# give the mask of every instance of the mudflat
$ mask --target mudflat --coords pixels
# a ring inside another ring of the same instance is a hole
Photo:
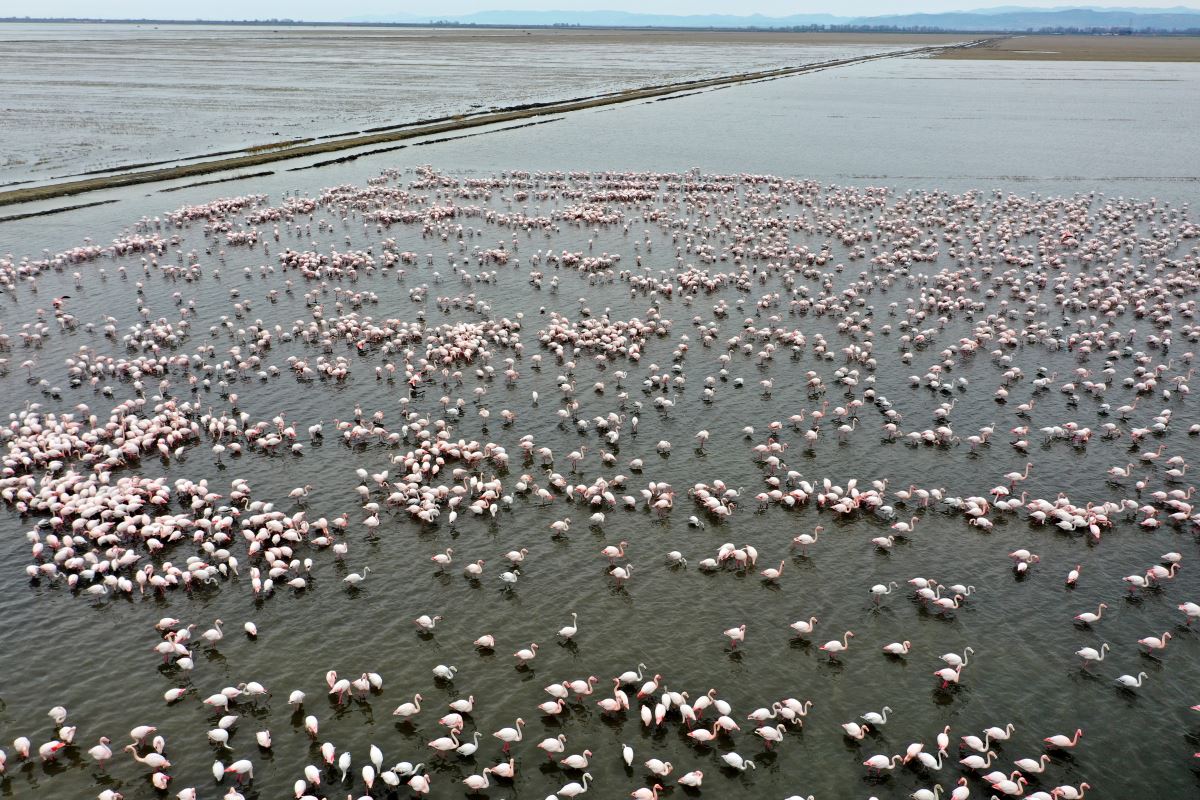
[[[1077,35],[1024,35],[994,39],[975,47],[942,51],[937,57],[950,59],[989,60],[1100,61],[1161,62],[1200,62],[1200,36],[1099,36]]]
[[[575,29],[518,28],[506,29],[422,29],[402,28],[362,29],[350,29],[350,35],[357,37],[364,31],[379,31],[378,35],[386,36],[388,31],[401,30],[405,38],[411,38],[415,31],[426,32],[440,42],[498,42],[509,40],[551,45],[590,44],[729,44],[738,43],[763,45],[776,44],[809,44],[813,45],[878,44],[915,46],[945,44],[980,38],[960,33],[928,33],[908,32],[886,33],[860,32],[800,32],[761,30],[686,30],[621,28]]]

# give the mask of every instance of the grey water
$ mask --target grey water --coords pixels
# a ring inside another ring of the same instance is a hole
[[[540,31],[480,29],[382,28],[0,23],[0,139],[0,183],[32,181],[149,162],[163,162],[308,137],[325,136],[528,103],[547,102],[733,73],[757,71],[919,47],[927,37],[879,37],[867,42],[825,37],[828,42],[784,34],[753,38],[647,31]]]
[[[673,335],[649,342],[641,365],[629,368],[630,399],[647,403],[637,439],[623,437],[617,469],[639,456],[647,466],[631,483],[665,479],[679,489],[718,478],[748,494],[728,523],[688,528],[692,505],[682,496],[669,518],[613,510],[601,531],[589,529],[582,506],[517,501],[511,513],[425,528],[391,515],[373,539],[352,526],[347,563],[316,554],[312,589],[255,600],[244,578],[189,595],[97,601],[25,576],[31,520],[0,514],[0,741],[51,738],[50,706],[69,707],[80,745],[50,765],[9,763],[0,794],[13,797],[89,797],[111,785],[131,799],[159,796],[126,756],[101,775],[83,753],[102,733],[123,745],[129,727],[154,723],[167,737],[174,785],[221,797],[208,771],[213,759],[232,760],[204,738],[214,718],[196,697],[167,708],[161,693],[182,681],[153,654],[155,620],[168,614],[205,627],[219,616],[231,629],[217,650],[199,647],[192,681],[201,697],[242,680],[259,680],[273,693],[269,701],[245,707],[232,745],[256,764],[250,797],[281,797],[319,755],[285,701],[289,690],[304,688],[325,740],[354,752],[356,773],[374,742],[390,762],[432,763],[434,797],[461,797],[460,777],[500,760],[491,732],[523,716],[528,722],[515,785],[492,788],[486,796],[542,798],[571,779],[529,742],[566,732],[571,753],[591,748],[597,796],[620,797],[649,782],[639,764],[651,756],[705,772],[704,797],[900,798],[938,781],[948,790],[960,774],[955,766],[930,776],[906,767],[879,781],[866,779],[861,762],[873,753],[897,753],[951,725],[955,736],[1014,722],[998,768],[1041,752],[1041,737],[1085,728],[1082,746],[1055,761],[1037,788],[1088,781],[1098,797],[1195,796],[1199,642],[1183,628],[1175,604],[1200,597],[1195,536],[1168,526],[1149,534],[1122,519],[1099,546],[1005,515],[985,534],[945,511],[923,510],[920,533],[885,555],[867,545],[889,523],[864,516],[841,524],[816,508],[755,510],[764,473],[740,432],[821,404],[802,390],[804,370],[831,371],[808,355],[770,367],[776,388],[764,398],[754,360],[738,357],[729,369],[747,382],[709,406],[698,401],[701,378],[716,371],[719,351],[694,346],[687,362],[688,387],[669,416],[652,411],[639,385],[649,363],[668,364],[679,336],[720,297],[735,304],[739,292],[729,289],[685,308],[678,299],[662,303]],[[318,190],[424,164],[466,178],[513,170],[699,170],[712,173],[769,173],[836,184],[1066,195],[1091,192],[1191,203],[1199,184],[1200,69],[1193,65],[997,63],[905,59],[566,116],[550,124],[410,147],[344,164],[162,194],[149,186],[94,195],[118,203],[0,225],[0,252],[21,255],[112,239],[138,219],[218,196]],[[812,454],[795,444],[785,460],[810,480],[887,479],[892,491],[914,483],[960,495],[983,494],[1026,460],[1006,444],[1015,415],[990,399],[1000,371],[980,357],[955,373],[971,381],[953,411],[961,434],[998,421],[996,442],[980,451],[883,443],[870,413],[843,446],[826,430]],[[693,748],[678,722],[649,734],[634,714],[607,720],[590,701],[553,723],[536,714],[546,683],[595,675],[607,679],[640,663],[694,697],[714,686],[741,714],[786,696],[815,701],[805,725],[769,754],[748,730],[712,749]],[[142,459],[141,473],[227,484],[238,476],[285,508],[290,488],[312,483],[309,516],[358,515],[355,468],[387,469],[390,449],[350,449],[331,435],[300,457],[247,454],[218,468],[204,445],[178,460]],[[579,297],[619,318],[645,315],[648,302],[621,283],[594,284],[564,269],[557,293],[531,290],[523,270],[502,270],[498,283],[465,287],[421,264],[402,283],[367,276],[353,288],[380,294],[372,316],[415,318],[409,288],[429,282],[431,296],[477,293],[502,317],[524,312],[530,338],[545,308],[574,314]],[[396,423],[404,387],[374,380],[378,356],[364,355],[346,385],[300,385],[287,375],[235,387],[253,420],[284,413],[300,425],[352,416],[355,403]],[[595,440],[559,427],[549,404],[530,405],[530,390],[552,398],[560,368],[550,357],[541,372],[524,367],[517,387],[490,386],[487,404],[519,414],[512,429],[468,415],[454,426],[461,437],[502,442],[515,457],[509,482],[522,472],[515,440],[527,432],[559,454]],[[182,236],[222,278],[186,286],[204,323],[229,313],[231,287],[254,299],[253,317],[286,326],[308,314],[299,292],[270,305],[261,296],[278,282],[240,274],[272,260],[239,248],[209,253],[199,224]],[[1129,460],[1129,440],[1094,440],[1084,449],[1034,440],[1030,495],[1101,501],[1130,495],[1105,481],[1105,469]],[[72,294],[72,312],[87,322],[109,313],[132,325],[135,256],[127,280],[91,276],[76,290],[68,272],[43,276],[38,294],[4,298],[0,322],[11,335],[57,294]],[[874,609],[866,587],[916,576],[973,584],[979,592],[953,617],[939,619],[898,595]],[[472,729],[485,733],[474,763],[438,762],[424,744],[442,733],[434,720],[451,698],[475,695]],[[747,574],[669,568],[662,554],[679,549],[694,563],[727,541],[757,545],[761,567],[787,559],[777,588]],[[19,347],[0,383],[6,413],[34,401],[48,409],[111,404],[84,387],[50,399],[26,380]],[[313,248],[377,246],[383,236],[421,254],[450,249],[412,227],[394,226],[382,234],[335,219]],[[631,239],[614,230],[565,229],[550,240],[521,239],[522,255],[545,248],[619,253],[632,265]],[[63,360],[81,346],[118,356],[123,350],[96,333],[55,334],[36,355],[39,373],[66,387]],[[1184,569],[1166,590],[1123,602],[1121,580],[1170,549],[1184,553]],[[913,389],[890,351],[876,387],[922,426],[941,398]],[[384,693],[340,706],[323,696],[324,672],[353,676],[368,669],[384,676]],[[1094,402],[1072,407],[1053,390],[1041,398],[1030,425],[1097,424]],[[940,654],[970,645],[977,652],[957,691],[940,691],[932,674]],[[844,740],[837,725],[886,704],[894,714],[882,731],[857,745]],[[613,587],[598,549],[628,539],[636,576],[623,590]],[[428,556],[454,546],[457,563],[487,559],[483,581],[436,573]],[[1072,354],[1035,349],[1017,354],[1021,367],[1068,373],[1080,364]],[[531,555],[515,592],[504,592],[496,577],[503,552],[523,545]],[[178,286],[154,276],[144,282],[147,307],[169,316]],[[1168,630],[1178,635],[1159,660],[1137,654],[1135,639]],[[419,691],[430,709],[412,726],[397,724],[390,711]],[[791,537],[820,523],[828,530],[806,559],[787,552]],[[1043,558],[1024,581],[1015,579],[1005,553],[1019,546]],[[1108,601],[1111,617],[1091,632],[1071,626],[1070,615]],[[848,655],[831,664],[816,646],[848,629],[857,633]],[[1089,676],[1072,653],[1112,641],[1113,655]],[[755,760],[759,769],[738,774],[722,770],[716,754],[729,748]],[[617,408],[613,396],[579,391],[583,419]],[[789,323],[841,343],[835,320],[811,316]],[[530,671],[515,671],[510,654],[534,640],[543,645]],[[822,620],[810,644],[793,638],[787,623],[814,615]],[[671,266],[675,246],[654,227],[650,228],[659,269]],[[1112,688],[1116,673],[1151,673],[1137,695]],[[750,301],[720,324],[723,341],[755,314]],[[460,667],[453,688],[435,685],[429,670],[439,662]],[[1197,443],[1177,430],[1168,438],[1171,452],[1198,459]],[[373,572],[357,593],[345,592],[340,577],[367,564]],[[424,612],[445,617],[432,636],[418,636],[411,620]],[[553,643],[572,610],[581,614],[575,644]],[[907,638],[914,652],[905,660],[885,659],[878,647]],[[731,653],[720,631],[745,622],[747,644]],[[548,524],[569,514],[576,520],[566,541],[551,540]],[[494,655],[478,655],[470,641],[487,631],[500,642]],[[1183,427],[1198,419],[1191,399],[1170,402]],[[272,753],[257,753],[252,732],[268,727],[276,738]],[[422,304],[430,323],[475,317]],[[580,358],[578,385],[609,379]],[[582,482],[613,473],[588,455]],[[618,756],[621,742],[635,747],[635,769],[628,774]],[[432,389],[412,403],[436,415],[439,392]],[[1079,587],[1067,590],[1062,578],[1075,563],[1084,567]],[[702,427],[713,433],[704,453],[694,451],[691,436]],[[481,246],[509,237],[510,230],[484,227]],[[305,350],[293,344],[271,351],[274,364]],[[953,342],[970,327],[954,319],[944,336]],[[351,791],[334,784],[315,791],[333,799]],[[245,619],[259,625],[256,642],[240,634]],[[675,443],[669,458],[653,452],[660,438]],[[1145,422],[1163,403],[1155,401],[1133,420]],[[896,286],[887,301],[902,301],[911,290]],[[1108,402],[1127,401],[1117,386]]]

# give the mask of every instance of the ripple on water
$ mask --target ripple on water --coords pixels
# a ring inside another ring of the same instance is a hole
[[[324,419],[326,436],[298,456],[251,451],[214,463],[207,439],[176,459],[142,458],[137,474],[208,481],[222,494],[236,477],[291,514],[290,489],[309,483],[308,518],[352,512],[347,559],[315,551],[307,589],[254,598],[241,542],[241,576],[184,592],[96,600],[23,575],[33,521],[7,511],[0,540],[1,673],[0,739],[51,737],[48,707],[69,707],[80,745],[49,766],[9,764],[0,792],[91,795],[110,785],[132,798],[156,796],[138,767],[116,758],[106,777],[86,760],[85,750],[103,732],[120,745],[134,724],[155,724],[168,739],[174,791],[192,784],[211,794],[210,762],[252,758],[260,795],[292,784],[323,740],[351,749],[357,774],[373,741],[388,763],[425,761],[434,773],[434,796],[457,796],[458,780],[500,758],[492,732],[523,716],[530,741],[566,732],[569,753],[592,749],[597,791],[626,792],[647,783],[640,764],[651,756],[706,773],[705,786],[729,798],[860,792],[907,794],[939,777],[907,768],[878,779],[862,777],[865,757],[898,752],[950,725],[955,737],[1012,721],[1016,730],[1002,761],[1040,754],[1042,736],[1085,728],[1080,748],[1056,756],[1039,787],[1086,781],[1121,797],[1151,773],[1168,794],[1193,786],[1195,642],[1174,606],[1196,596],[1194,539],[1184,528],[1141,529],[1123,514],[1099,544],[996,511],[991,531],[975,530],[947,507],[896,506],[898,518],[919,515],[917,532],[885,553],[867,544],[891,523],[869,514],[839,520],[817,506],[756,508],[767,470],[750,456],[772,420],[849,401],[832,381],[841,360],[820,360],[812,350],[819,334],[835,351],[855,341],[837,330],[843,315],[788,314],[783,274],[759,262],[745,294],[730,287],[691,300],[630,294],[628,285],[542,264],[542,288],[527,281],[535,250],[621,253],[621,269],[636,270],[634,244],[647,228],[654,249],[639,248],[652,275],[674,264],[678,239],[640,214],[671,197],[665,180],[645,202],[604,204],[631,219],[631,231],[561,223],[551,237],[519,235],[521,266],[469,265],[470,274],[496,270],[496,282],[459,283],[444,262],[456,241],[422,237],[420,225],[362,226],[360,213],[321,207],[310,230],[284,240],[297,249],[382,252],[382,239],[421,255],[401,282],[392,269],[329,282],[379,295],[360,314],[438,324],[524,315],[518,382],[489,381],[485,403],[518,413],[512,428],[474,414],[475,367],[464,368],[464,385],[433,386],[410,398],[402,381],[375,380],[386,354],[337,342],[327,358],[346,357],[351,376],[343,383],[300,383],[285,369],[288,355],[315,361],[320,349],[278,339],[263,359],[284,371],[262,383],[250,373],[232,387],[251,422],[283,414],[300,428]],[[915,446],[882,438],[880,411],[867,402],[854,432],[840,444],[828,419],[811,451],[786,423],[784,462],[814,484],[888,479],[889,495],[911,484],[959,496],[983,495],[1027,459],[1007,444],[1037,367],[1060,374],[1032,412],[1030,498],[1067,494],[1079,504],[1132,496],[1128,487],[1107,482],[1106,468],[1131,458],[1129,438],[1042,442],[1037,428],[1073,420],[1094,428],[1106,420],[1086,395],[1075,405],[1055,387],[1077,368],[1103,370],[1103,358],[1025,342],[1011,356],[1026,374],[1006,406],[991,398],[1003,368],[985,353],[953,359],[952,376],[969,382],[944,397],[908,384],[985,320],[957,311],[908,364],[899,363],[900,331],[876,335],[875,389],[904,414],[903,430],[930,427],[938,403],[955,399],[949,422],[961,436],[995,423],[990,446]],[[401,400],[436,418],[442,393],[467,399],[454,437],[503,443],[512,460],[505,491],[527,470],[544,486],[544,470],[522,464],[517,440],[526,433],[558,455],[557,469],[574,484],[624,472],[631,495],[651,481],[667,481],[679,492],[670,514],[611,509],[602,527],[588,526],[590,508],[558,498],[544,508],[521,496],[494,518],[462,512],[456,524],[417,525],[403,512],[384,508],[373,536],[360,526],[355,468],[390,469],[395,450],[376,443],[350,447],[338,440],[332,421],[381,408],[388,428],[399,427]],[[275,263],[284,241],[263,252],[219,243],[198,220],[181,229],[161,262],[194,248],[206,275],[191,283],[140,273],[140,254],[44,273],[36,296],[23,288],[0,312],[11,337],[58,294],[81,323],[116,315],[122,335],[137,318],[133,282],[141,281],[150,318],[175,316],[174,291],[196,300],[196,322],[180,353],[212,342],[220,359],[236,339],[206,330],[241,301],[253,304],[237,328],[261,317],[268,326],[312,318],[302,295],[315,287],[294,274],[295,290],[267,300],[284,275],[243,277],[241,267]],[[552,310],[579,319],[579,299],[616,319],[647,318],[654,302],[673,324],[669,335],[648,337],[640,364],[616,363],[602,370],[584,354],[576,360],[579,418],[618,410],[613,371],[627,369],[627,416],[643,401],[637,436],[624,427],[613,467],[601,468],[599,437],[558,425],[557,377],[566,370],[535,343]],[[705,747],[692,742],[677,721],[650,732],[631,714],[603,716],[592,698],[549,720],[535,710],[550,682],[597,675],[597,693],[639,661],[693,700],[713,686],[732,704],[743,733]],[[30,401],[59,412],[85,401],[100,416],[135,392],[116,380],[113,400],[69,386],[62,364],[82,347],[121,358],[134,354],[97,332],[53,330],[36,353],[36,374],[65,387],[59,400],[45,397],[17,366],[30,352],[15,346],[3,385],[13,411]],[[704,376],[719,371],[723,342],[774,315],[809,339],[796,360],[782,347],[765,368],[736,349],[712,404],[699,401]],[[228,630],[218,648],[197,645],[190,677],[152,653],[154,621],[170,614],[205,629],[220,617]],[[474,695],[478,704],[466,727],[486,734],[474,760],[431,760],[427,747],[448,701]],[[874,605],[867,588],[915,576],[974,585],[978,591],[952,613],[934,614],[899,592]],[[273,693],[267,701],[240,704],[230,752],[212,746],[203,734],[218,718],[198,699],[245,680],[259,680]],[[804,726],[767,753],[744,714],[786,696],[815,701]],[[744,493],[731,519],[690,528],[688,486],[720,480]],[[725,542],[758,547],[760,568],[786,561],[780,582],[766,585],[754,571],[703,573],[694,565]],[[655,410],[641,387],[652,363],[666,372],[685,333],[687,385],[668,414]],[[1165,454],[1196,458],[1187,398],[1144,400],[1126,427],[1146,424],[1162,406],[1175,411]],[[572,779],[527,743],[517,748],[519,790],[544,795]],[[1170,549],[1185,554],[1182,573],[1165,587],[1124,598],[1121,577],[1146,568]],[[332,668],[351,678],[368,669],[384,676],[383,692],[341,704],[324,693],[324,672]],[[881,325],[899,323],[885,309],[931,288],[928,278],[905,278],[864,295]],[[835,294],[847,288],[867,266],[834,239],[826,273]],[[854,744],[839,735],[837,725],[886,705],[893,709],[887,724]],[[634,579],[617,588],[598,550],[627,539]],[[960,685],[939,688],[940,653],[976,648]],[[471,218],[468,249],[512,242],[512,230]],[[530,552],[514,590],[501,586],[502,552],[524,545]],[[1084,673],[1071,653],[1105,640],[1114,646],[1105,662]],[[1158,658],[1138,653],[1132,642],[1168,629],[1178,635]],[[1120,381],[1134,366],[1122,356],[1105,400],[1115,407],[1133,398]],[[1042,556],[1026,577],[1016,576],[1005,554],[1023,546]],[[1093,629],[1073,627],[1069,616],[1103,601],[1111,608]],[[826,529],[806,557],[789,549],[790,538],[821,523]],[[507,186],[460,201],[505,213]],[[848,629],[856,632],[847,653],[832,661],[818,647]],[[390,712],[419,691],[428,711],[407,723]],[[757,770],[732,773],[717,758],[733,749],[756,762]],[[1115,689],[1112,677],[1142,671],[1150,676],[1137,694]],[[1055,327],[1061,316],[1049,288],[1034,319]],[[437,306],[436,296],[485,299],[488,310]],[[821,620],[812,636],[794,637],[787,624],[814,614]],[[542,647],[526,669],[515,668],[512,653],[536,640]],[[579,202],[565,197],[520,201],[549,213]],[[828,235],[790,230],[785,240],[818,248]],[[746,643],[731,651],[721,631],[745,622]],[[464,579],[460,566],[479,557],[487,561],[482,581]],[[443,617],[431,635],[420,635],[411,620],[435,612]],[[341,578],[370,564],[372,572],[358,590],[347,591]],[[711,348],[689,320],[696,315],[720,330]],[[755,312],[754,301],[771,290],[783,293],[784,305]],[[440,574],[428,557],[453,546],[456,563]],[[574,642],[555,640],[573,610],[581,616]],[[593,448],[573,475],[563,456],[585,444]],[[216,390],[197,393],[200,409],[229,407]],[[911,640],[910,656],[885,658],[882,644]],[[951,265],[946,254],[909,271],[926,276]],[[168,708],[161,693],[186,684],[196,690]],[[1151,327],[1126,313],[1117,329],[1139,328],[1138,348]],[[470,643],[486,631],[497,637],[495,652],[478,652]],[[830,386],[822,396],[804,389],[811,369]],[[618,761],[622,742],[637,751],[632,775]],[[452,683],[432,679],[437,663],[460,668]],[[273,751],[258,751],[253,731],[270,728]],[[302,713],[285,705],[296,687],[309,693]],[[793,273],[796,283],[818,294],[823,278]],[[551,539],[549,524],[570,515],[568,535]],[[1080,563],[1083,575],[1075,589],[1064,586],[1065,572]],[[321,720],[316,743],[303,730],[306,713]],[[320,298],[330,319],[340,313],[332,290]],[[1161,488],[1162,466],[1135,470]],[[671,568],[663,555],[684,552],[689,566]],[[1186,351],[1179,316],[1172,356]],[[699,429],[712,433],[702,453],[692,447]],[[790,204],[774,214],[809,214],[812,207]],[[246,619],[259,625],[256,641],[240,632]],[[177,562],[193,551],[179,544],[166,551]],[[427,298],[414,303],[409,292],[424,282]],[[1176,359],[1163,377],[1191,369]],[[668,456],[654,448],[664,438],[675,444]],[[729,316],[713,317],[717,302],[729,303]],[[1095,217],[1103,199],[1083,206]],[[757,382],[774,379],[769,397]],[[1019,243],[1035,248],[1034,230]]]

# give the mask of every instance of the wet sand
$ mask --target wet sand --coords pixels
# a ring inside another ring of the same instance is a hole
[[[1032,35],[995,39],[974,47],[942,51],[937,57],[950,59],[979,60],[1100,61],[1131,62],[1200,62],[1200,36],[1078,36]]]

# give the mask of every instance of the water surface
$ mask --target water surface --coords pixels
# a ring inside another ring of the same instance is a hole
[[[858,42],[831,37],[764,36],[726,40],[708,36],[644,32],[473,31],[401,28],[182,26],[55,24],[0,24],[0,58],[7,66],[0,78],[0,134],[7,144],[0,156],[0,183],[37,180],[149,162],[160,162],[305,138],[331,135],[516,105],[582,97],[664,83],[922,47],[922,39],[886,37]]]
[[[260,680],[274,695],[239,724],[234,749],[256,761],[257,797],[279,797],[318,755],[284,701],[290,689],[305,688],[325,739],[352,750],[357,771],[374,741],[388,761],[430,761],[424,743],[440,734],[434,717],[454,695],[476,695],[474,724],[486,737],[478,763],[439,765],[431,797],[460,797],[459,777],[493,763],[500,747],[487,734],[524,715],[531,740],[565,731],[573,752],[592,748],[596,793],[615,798],[647,783],[642,770],[624,772],[618,744],[705,774],[705,797],[903,797],[938,780],[949,789],[959,773],[904,770],[879,783],[865,780],[860,762],[873,753],[893,753],[950,725],[957,736],[1012,721],[1018,732],[1003,748],[1004,763],[1040,753],[1040,737],[1085,727],[1084,745],[1054,765],[1039,788],[1087,780],[1102,797],[1136,797],[1148,779],[1165,798],[1195,794],[1197,643],[1173,607],[1198,596],[1195,537],[1168,527],[1147,534],[1123,519],[1098,547],[1010,516],[984,535],[945,511],[922,511],[921,535],[885,556],[865,545],[889,523],[865,517],[838,525],[813,506],[792,512],[745,503],[727,524],[689,529],[684,498],[668,519],[614,511],[600,532],[588,528],[582,507],[517,501],[513,512],[424,529],[395,514],[371,541],[354,527],[347,564],[316,554],[312,590],[255,601],[243,579],[189,595],[97,602],[24,577],[31,521],[4,512],[0,542],[0,740],[50,738],[49,706],[70,707],[82,747],[51,767],[10,765],[0,791],[9,797],[92,796],[110,780],[130,799],[157,796],[126,758],[102,778],[82,753],[101,732],[120,742],[133,724],[155,723],[168,737],[176,784],[219,798],[207,768],[218,753],[204,739],[215,718],[193,697],[168,710],[160,696],[181,677],[157,666],[152,623],[167,614],[208,626],[218,616],[234,629],[216,652],[200,648],[192,681],[203,695],[242,680]],[[828,183],[1049,195],[1099,192],[1186,203],[1195,196],[1197,143],[1177,133],[1200,123],[1200,74],[1195,66],[972,63],[908,59],[564,117],[555,123],[405,149],[341,165],[165,194],[144,188],[94,195],[119,203],[0,226],[0,252],[31,255],[112,237],[139,218],[226,194],[317,190],[429,162],[457,177],[481,177],[500,170],[640,169],[779,174]],[[695,346],[687,361],[688,386],[672,414],[643,410],[639,436],[622,438],[619,471],[635,456],[648,464],[632,484],[664,479],[679,488],[716,478],[758,492],[764,476],[741,432],[820,404],[801,390],[805,370],[833,371],[809,355],[771,367],[777,386],[764,398],[753,358],[737,356],[729,370],[748,386],[723,386],[717,404],[698,403],[702,377],[718,370],[718,351]],[[786,461],[809,480],[888,479],[893,490],[915,483],[957,495],[982,494],[1025,461],[999,434],[1020,421],[990,398],[1000,370],[982,356],[955,373],[970,380],[952,415],[962,434],[997,421],[998,441],[989,449],[911,447],[881,442],[873,409],[844,446],[827,434],[812,454],[794,446]],[[604,721],[594,705],[576,707],[559,727],[533,710],[551,680],[616,675],[641,661],[692,696],[716,686],[740,714],[786,695],[815,701],[806,726],[770,755],[747,731],[715,750],[692,749],[676,723],[652,735],[635,718]],[[431,324],[477,316],[410,301],[409,289],[428,282],[431,296],[479,293],[500,317],[526,313],[530,355],[543,307],[575,313],[578,297],[621,318],[645,314],[650,304],[622,283],[595,283],[565,271],[557,294],[531,290],[521,267],[492,284],[460,285],[439,262],[454,244],[422,238],[420,228],[396,226],[383,233],[319,213],[334,224],[293,240],[313,249],[374,246],[393,236],[403,250],[437,253],[442,284],[422,262],[403,283],[375,274],[354,287],[380,296],[364,313],[411,318],[423,306]],[[309,516],[357,515],[356,468],[385,469],[392,451],[349,449],[331,437],[302,457],[248,455],[217,468],[205,446],[170,462],[143,459],[143,474],[227,482],[245,476],[258,496],[282,503],[293,486],[313,484]],[[176,290],[198,301],[197,343],[208,339],[207,325],[231,309],[230,288],[253,300],[253,317],[286,326],[309,313],[299,291],[271,305],[264,292],[279,282],[240,274],[274,259],[242,248],[208,248],[199,224],[179,244],[223,277],[184,286],[155,277],[146,280],[146,303],[156,314],[173,315]],[[354,375],[344,386],[302,386],[286,374],[261,385],[249,377],[236,387],[252,420],[282,412],[301,423],[351,417],[356,402],[395,421],[404,388],[373,379],[380,355],[352,356]],[[560,367],[550,357],[541,372],[524,367],[517,387],[490,386],[489,406],[519,413],[511,430],[468,416],[455,427],[460,436],[504,442],[521,473],[515,440],[528,432],[560,454],[596,440],[559,427],[549,404],[530,405],[531,389],[553,398]],[[1035,496],[1103,500],[1128,496],[1104,480],[1104,470],[1130,458],[1128,439],[1094,439],[1086,449],[1037,442],[1028,490]],[[130,284],[141,269],[133,256],[128,280],[92,277],[76,290],[68,272],[44,276],[39,292],[4,300],[0,320],[11,335],[57,294],[72,293],[72,311],[85,321],[112,313],[125,328],[135,320]],[[619,253],[633,267],[632,239],[651,229],[657,270],[672,267],[676,243],[653,225],[635,221],[632,234],[567,227],[551,240],[520,235],[522,256],[546,248]],[[971,605],[943,621],[899,596],[873,609],[866,587],[920,575],[977,586]],[[678,548],[694,562],[727,541],[757,544],[764,564],[786,557],[785,580],[775,589],[755,576],[670,569],[661,554]],[[708,320],[717,298],[736,304],[738,291],[664,304],[674,332],[648,344],[642,366],[629,368],[630,400],[650,401],[639,389],[649,364],[667,365],[693,314]],[[111,403],[83,388],[49,399],[14,366],[31,355],[17,348],[2,383],[7,411],[32,401],[56,409]],[[876,387],[922,427],[942,398],[911,389],[891,343]],[[518,787],[493,789],[488,797],[544,797],[569,779],[528,743],[520,750]],[[1184,553],[1184,571],[1165,591],[1122,602],[1120,579],[1170,550]],[[55,333],[36,355],[39,374],[66,388],[63,360],[82,346],[121,356],[122,349],[100,335]],[[323,674],[382,673],[384,694],[340,707],[322,697]],[[1030,424],[1097,423],[1096,403],[1044,394]],[[932,675],[939,654],[969,646],[977,653],[959,691],[940,692]],[[858,747],[843,741],[836,726],[885,705],[894,713],[883,733]],[[461,560],[488,559],[485,581],[435,574],[428,556],[449,545]],[[596,550],[629,539],[637,579],[618,591]],[[515,593],[502,592],[491,566],[516,545],[530,547],[530,562]],[[1016,356],[1030,376],[1039,365],[1064,375],[1080,365],[1073,354],[1029,348]],[[1114,653],[1094,677],[1081,672],[1073,650],[1112,641]],[[787,555],[787,540],[821,522],[829,530],[808,559]],[[1139,656],[1132,642],[1167,629],[1179,634],[1161,661]],[[412,727],[396,725],[390,711],[419,691],[432,709]],[[831,665],[815,646],[847,628],[857,633],[850,655]],[[1016,581],[1004,553],[1026,546],[1043,556],[1030,578]],[[1195,421],[1191,398],[1141,404],[1136,424],[1168,405],[1184,425]],[[1069,615],[1108,601],[1111,618],[1092,632],[1070,626]],[[760,766],[739,776],[721,771],[715,753],[734,747]],[[812,645],[791,639],[788,623],[814,613],[823,621]],[[583,419],[618,408],[613,396],[580,391]],[[834,319],[806,317],[787,322],[841,344]],[[544,644],[531,672],[515,671],[509,654],[533,640]],[[1114,675],[1142,670],[1151,675],[1137,696],[1113,689]],[[723,339],[736,334],[761,290],[760,286],[720,326]],[[744,651],[730,652],[719,632],[744,621],[751,630]],[[345,593],[340,577],[369,563],[374,571],[360,593]],[[552,642],[573,609],[581,614],[576,647]],[[418,637],[410,620],[423,613],[444,615],[434,637]],[[915,648],[906,661],[885,660],[877,647],[906,638]],[[435,686],[429,670],[440,662],[461,668],[453,688]],[[469,643],[486,630],[502,642],[494,656],[479,656]],[[511,241],[511,231],[481,226],[471,245]],[[257,754],[252,731],[269,726],[276,738],[273,754]],[[1169,452],[1199,458],[1196,439],[1169,435]],[[575,521],[568,541],[552,541],[547,525],[569,514]],[[577,384],[609,379],[581,358]],[[898,286],[871,301],[880,308],[913,292]],[[305,350],[294,344],[271,351],[274,364]],[[1062,576],[1082,563],[1080,587],[1067,590]],[[690,446],[700,428],[713,432],[705,453]],[[244,619],[259,624],[258,642],[236,632]],[[953,342],[970,328],[957,318],[943,336]],[[583,478],[605,474],[592,451]],[[413,401],[435,414],[438,391]],[[660,438],[676,444],[667,459],[653,452]],[[1128,402],[1127,391],[1115,386],[1109,403]]]

